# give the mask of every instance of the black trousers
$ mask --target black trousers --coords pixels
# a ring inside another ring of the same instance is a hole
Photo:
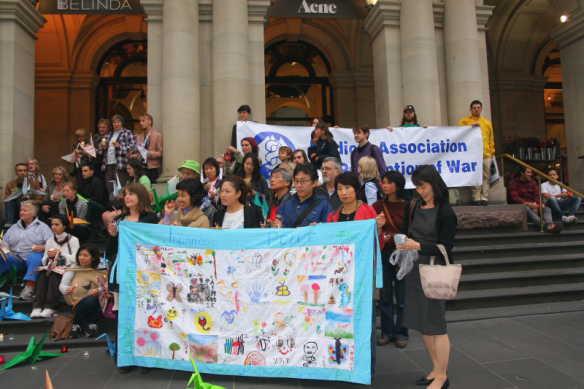
[[[102,315],[101,307],[99,303],[99,299],[91,296],[87,296],[78,302],[76,307],[75,314],[75,319],[74,324],[82,325],[97,324]]]
[[[39,276],[36,285],[36,295],[33,304],[33,309],[49,309],[56,310],[58,305],[58,300],[61,294],[59,287],[62,277],[62,275],[54,272],[48,273],[44,270],[39,273]]]

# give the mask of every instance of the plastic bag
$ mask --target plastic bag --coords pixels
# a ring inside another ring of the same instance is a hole
[[[399,281],[413,269],[414,263],[418,259],[419,255],[417,250],[405,251],[400,250],[402,249],[397,248],[392,254],[389,261],[392,265],[399,265],[399,270],[396,276]],[[406,235],[402,234],[395,234],[394,239],[396,245],[401,245],[406,243],[408,239]]]

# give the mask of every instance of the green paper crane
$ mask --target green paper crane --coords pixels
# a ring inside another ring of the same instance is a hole
[[[154,197],[155,203],[152,207],[152,208],[155,213],[159,213],[163,210],[166,203],[168,201],[176,200],[178,196],[178,192],[174,193],[171,195],[169,195],[169,188],[168,183],[167,181],[165,196],[161,198],[159,198],[157,193],[155,189],[153,188],[149,191],[153,193]]]
[[[13,265],[11,270],[7,273],[6,273],[1,277],[0,278],[0,287],[1,287],[5,284],[8,279],[10,279],[13,284],[17,283],[19,279],[23,279],[17,275],[17,269],[15,265]]]
[[[6,364],[2,370],[5,370],[24,361],[28,360],[33,365],[39,358],[43,359],[61,356],[66,354],[64,353],[59,354],[42,352],[42,348],[44,344],[45,339],[49,331],[47,331],[41,340],[38,345],[35,345],[35,337],[32,337],[27,348],[25,352],[14,357],[11,361]]]
[[[191,377],[187,385],[187,389],[192,388],[190,389],[226,389],[226,388],[208,383],[204,383],[193,358],[192,354],[190,354],[190,360],[192,364],[194,369],[194,373]],[[194,385],[191,387],[191,383]]]

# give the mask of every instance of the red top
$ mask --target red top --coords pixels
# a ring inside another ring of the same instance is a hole
[[[354,221],[375,219],[378,215],[373,207],[361,202],[357,209],[355,216]],[[327,219],[327,223],[338,222],[339,213],[343,207],[342,205],[339,209],[332,212],[328,215]],[[383,236],[379,237],[380,248],[383,249],[385,242]]]

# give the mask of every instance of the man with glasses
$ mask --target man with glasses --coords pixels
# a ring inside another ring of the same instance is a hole
[[[326,223],[327,217],[333,210],[326,197],[314,194],[314,190],[318,183],[318,175],[314,166],[308,163],[297,165],[294,171],[294,185],[297,191],[290,200],[278,208],[277,215],[282,215],[282,226],[286,228],[291,228],[302,227],[319,223]]]
[[[324,184],[317,188],[327,193],[328,200],[334,210],[336,210],[342,203],[339,198],[337,192],[336,194],[335,181],[336,178],[340,173],[341,175],[342,167],[341,161],[337,158],[333,157],[328,157],[323,160],[323,163],[321,168],[323,177]]]

